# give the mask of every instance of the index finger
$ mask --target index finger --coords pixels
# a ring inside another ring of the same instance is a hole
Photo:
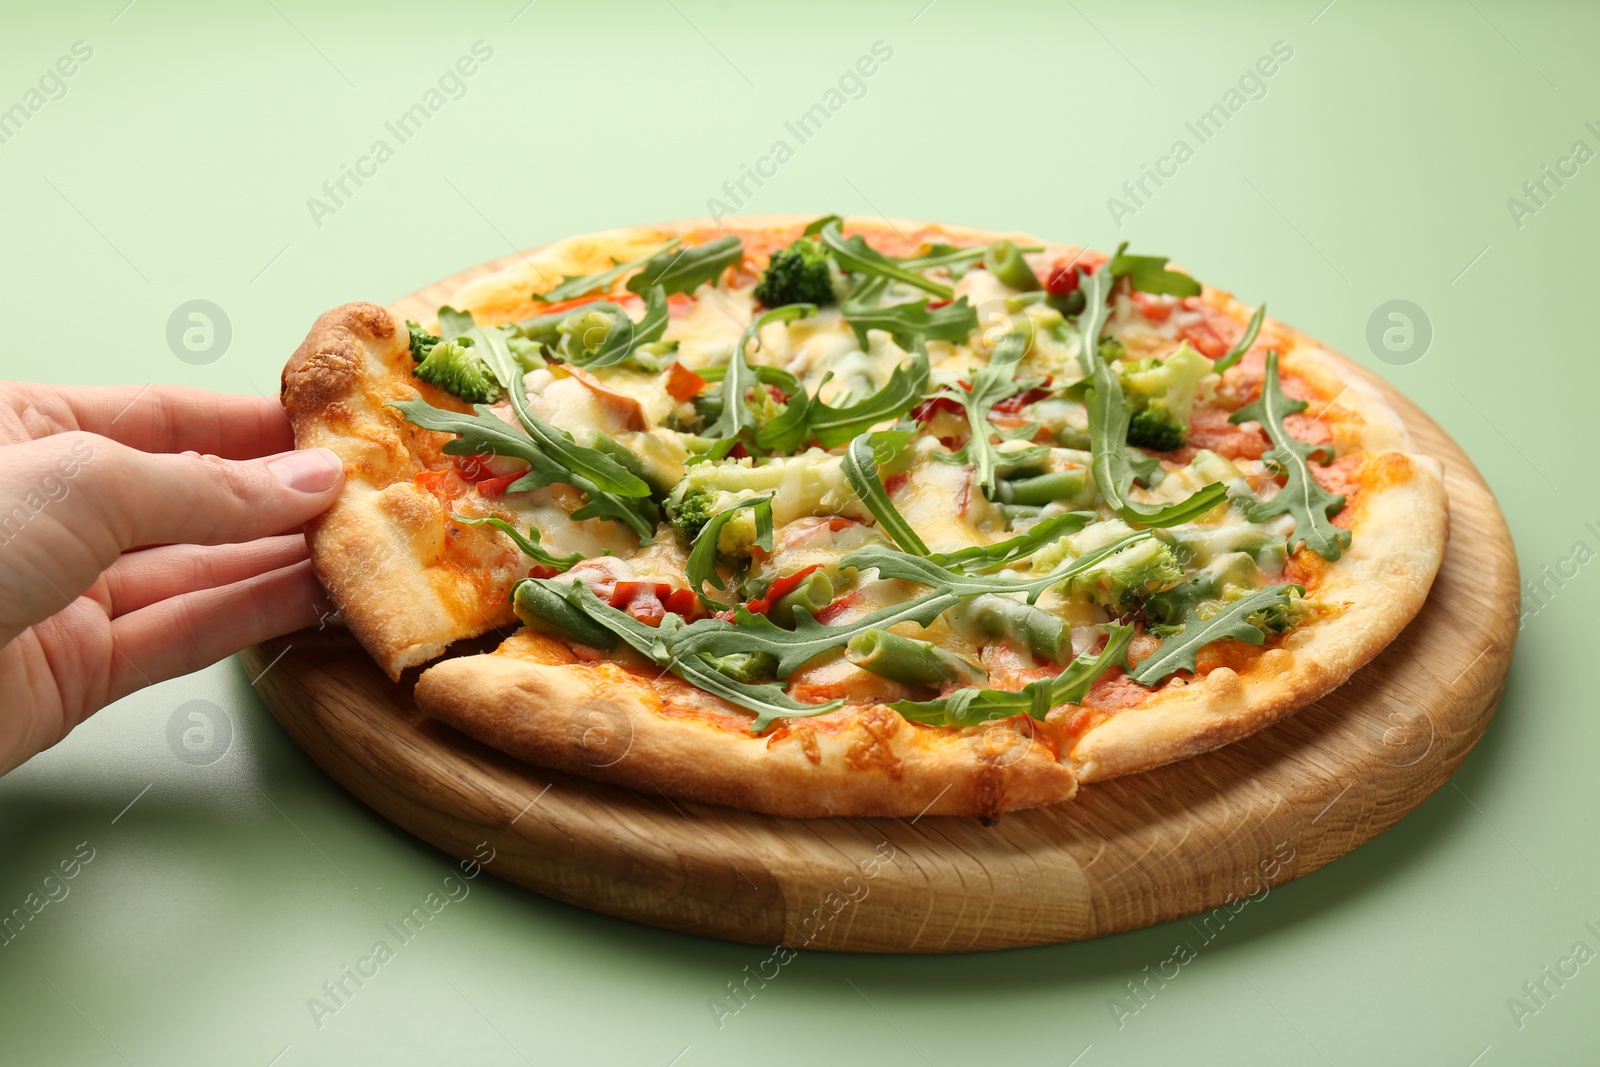
[[[172,386],[116,387],[73,387],[15,383],[14,407],[21,401],[20,415],[36,436],[76,429],[96,433],[145,452],[202,452],[230,459],[250,459],[290,450],[294,445],[292,429],[277,398],[213,393],[195,388]]]

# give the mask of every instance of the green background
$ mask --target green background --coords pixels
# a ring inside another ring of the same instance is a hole
[[[156,0],[7,9],[0,47],[0,108],[16,103],[77,40],[94,54],[0,151],[0,305],[10,326],[0,376],[67,383],[175,383],[266,394],[317,312],[351,299],[385,302],[458,269],[577,231],[706,213],[706,201],[785,136],[796,152],[749,200],[748,210],[919,216],[1165,253],[1387,375],[1464,444],[1500,497],[1527,577],[1600,542],[1587,437],[1594,423],[1594,244],[1600,221],[1600,164],[1590,163],[1518,221],[1506,201],[1600,126],[1595,10],[1488,0],[1394,6],[1358,0],[1277,5],[822,3],[762,11],[718,0],[369,5],[256,0],[213,10]],[[1600,925],[1591,627],[1592,570],[1569,562],[1565,582],[1529,617],[1501,712],[1454,781],[1376,841],[1249,908],[1120,1029],[1107,1002],[1193,931],[1183,922],[1077,944],[968,957],[890,958],[804,954],[719,1030],[706,1003],[769,951],[668,933],[593,914],[482,877],[319,1029],[305,1002],[455,868],[450,859],[394,829],[344,793],[284,738],[233,660],[127,698],[0,782],[0,911],[9,911],[84,841],[95,857],[0,955],[0,1063],[21,1064],[621,1063],[1038,1063],[1593,1063],[1600,965],[1584,967],[1519,1027],[1506,1002]],[[494,55],[320,227],[306,202],[481,39]],[[167,321],[189,299],[214,301],[231,323],[231,345],[202,366],[176,358]],[[806,145],[783,130],[880,39],[894,54]],[[224,756],[202,767],[178,759],[167,726],[194,699],[214,703],[233,734]],[[1279,40],[1294,54],[1205,145],[1184,129]],[[1431,325],[1432,345],[1378,359],[1368,342],[1368,318],[1390,299],[1414,301]],[[1106,201],[1183,137],[1196,152],[1119,230]]]

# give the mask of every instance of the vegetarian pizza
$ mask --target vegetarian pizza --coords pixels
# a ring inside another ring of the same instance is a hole
[[[1439,463],[1412,451],[1407,430],[1374,388],[1309,338],[1153,256],[1098,251],[951,226],[824,218],[641,226],[564,240],[470,282],[425,322],[362,303],[323,314],[284,371],[283,398],[301,447],[329,447],[347,463],[347,488],[307,531],[316,570],[353,634],[394,680],[416,667],[415,702],[428,715],[524,761],[647,791],[789,816],[963,814],[983,816],[1070,799],[1079,784],[1144,770],[1242,738],[1328,693],[1391,641],[1422,606],[1442,557],[1448,516]],[[463,654],[458,641],[496,633],[499,647]]]

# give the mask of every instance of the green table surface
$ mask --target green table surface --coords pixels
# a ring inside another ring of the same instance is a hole
[[[586,6],[557,0],[368,5],[262,0],[214,9],[159,0],[7,7],[0,39],[0,109],[23,105],[0,145],[0,305],[10,326],[0,376],[67,383],[170,383],[265,394],[316,314],[347,299],[386,302],[461,268],[578,231],[706,213],[711,197],[743,210],[927,217],[1163,253],[1373,367],[1426,408],[1471,453],[1508,514],[1525,578],[1540,580],[1499,715],[1454,780],[1389,832],[1328,867],[1270,892],[1207,944],[1183,921],[1081,943],[981,955],[905,958],[803,953],[739,1007],[727,990],[771,951],[659,931],[560,904],[487,877],[447,883],[457,865],[351,799],[287,740],[234,660],[124,699],[0,782],[0,912],[57,895],[0,947],[0,1064],[531,1064],[968,1063],[1493,1064],[1594,1062],[1600,991],[1600,895],[1592,620],[1600,510],[1593,493],[1595,243],[1600,221],[1600,92],[1594,8],[1475,0],[1407,5],[1314,0],[1289,5],[1003,4],[918,0],[763,8],[705,0]],[[169,343],[169,319],[191,299],[217,305],[229,345]],[[463,887],[414,939],[402,945],[386,925],[451,884]],[[322,991],[381,942],[394,957],[334,1003]],[[1196,957],[1139,1002],[1128,992],[1183,942]],[[786,125],[821,102],[828,118],[802,142]],[[722,188],[749,167],[766,173],[735,206]],[[334,203],[322,190],[348,166],[368,175]],[[420,102],[423,116],[402,142],[387,126]],[[867,78],[846,76],[875,46],[889,54]],[[446,77],[478,45],[471,77]]]

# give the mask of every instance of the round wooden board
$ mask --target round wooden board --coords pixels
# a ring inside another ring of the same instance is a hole
[[[1459,447],[1408,399],[1348,360],[1347,372],[1375,382],[1409,425],[1419,448],[1444,462],[1452,537],[1430,597],[1419,615],[1392,645],[1330,696],[1242,742],[1147,773],[1083,787],[1074,801],[985,821],[963,818],[791,820],[637,793],[522,764],[421,716],[410,699],[410,683],[392,684],[344,631],[304,632],[246,651],[243,658],[265,702],[296,743],[341,784],[390,820],[457,858],[472,858],[483,841],[496,850],[490,873],[568,902],[655,925],[751,943],[848,951],[935,952],[989,949],[1083,939],[1192,915],[1308,873],[1380,834],[1444,783],[1482,734],[1504,688],[1517,632],[1518,573],[1508,528],[1487,486]],[[510,256],[425,289],[394,306],[401,315],[425,319],[463,283],[513,261]]]

